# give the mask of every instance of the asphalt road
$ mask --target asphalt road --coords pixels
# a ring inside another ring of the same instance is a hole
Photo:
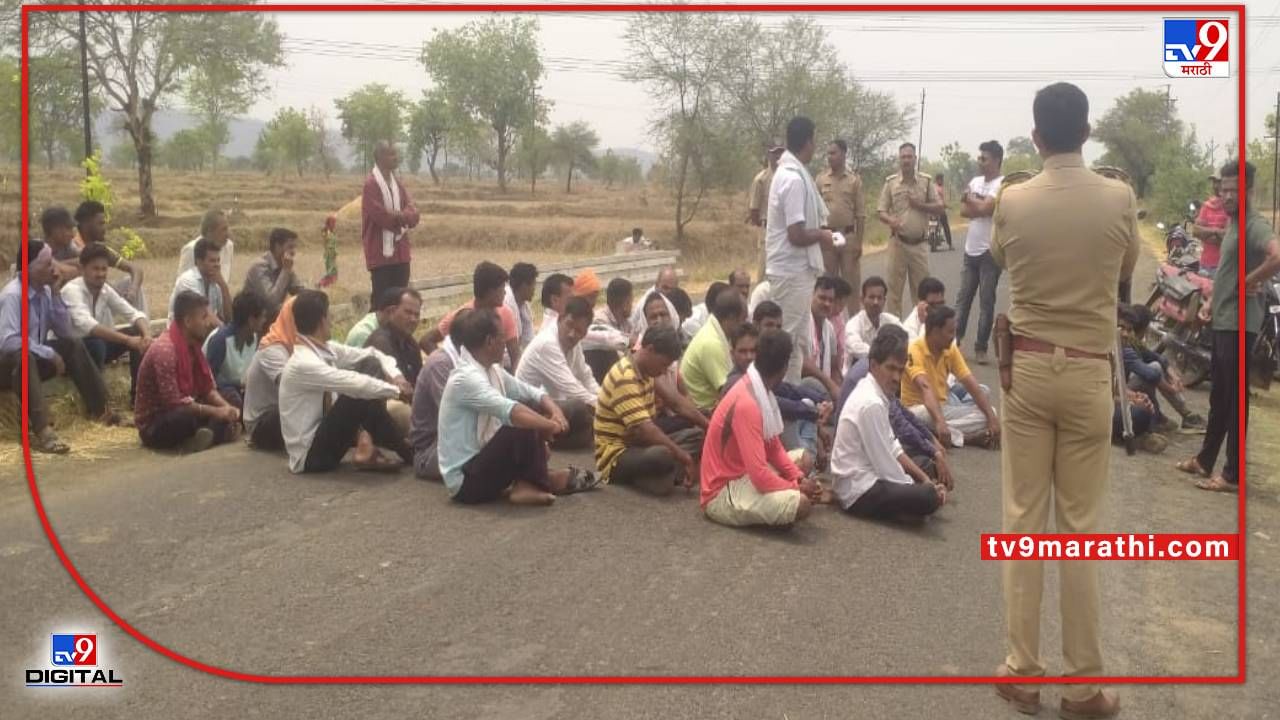
[[[442,488],[404,475],[290,476],[282,459],[235,446],[180,459],[135,452],[112,463],[59,460],[38,466],[38,484],[53,527],[82,576],[119,615],[162,645],[207,664],[267,675],[988,675],[1004,656],[999,566],[979,559],[979,534],[1000,528],[999,455],[969,448],[954,454],[959,486],[953,502],[923,527],[903,528],[858,521],[826,507],[791,532],[734,531],[701,519],[695,495],[654,500],[618,487],[561,499],[552,508],[458,507],[447,502]],[[1015,718],[989,687],[819,686],[269,686],[221,679],[181,666],[128,637],[92,606],[62,569],[39,527],[25,484],[15,468],[4,469],[0,486],[0,718],[30,718],[85,711],[104,718],[352,717],[377,718]],[[1112,562],[1102,564],[1107,671],[1121,675],[1235,675],[1237,651],[1237,567],[1223,562]],[[1240,686],[1130,686],[1121,688],[1127,718],[1277,718],[1276,539],[1280,539],[1280,506],[1273,497],[1250,502],[1249,539],[1250,683]],[[1195,451],[1197,437],[1180,436],[1164,457],[1114,455],[1105,531],[1234,532],[1238,526],[1234,498],[1201,493],[1171,470],[1172,460]],[[22,670],[48,662],[48,634],[58,629],[99,633],[99,664],[114,666],[126,685],[118,689],[26,689]],[[1060,669],[1055,568],[1048,568],[1042,651],[1052,673]],[[958,288],[959,250],[931,257],[951,296]],[[986,384],[997,387],[991,367],[976,368]],[[868,273],[882,269],[882,255],[867,260]],[[1043,697],[1051,710],[1059,694],[1048,686]],[[1145,288],[1151,267],[1143,265],[1138,288]]]

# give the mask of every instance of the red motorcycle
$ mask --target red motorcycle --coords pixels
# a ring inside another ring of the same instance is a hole
[[[1209,376],[1212,337],[1210,327],[1200,322],[1198,315],[1206,297],[1212,294],[1213,278],[1199,272],[1200,242],[1186,233],[1183,226],[1175,225],[1166,236],[1168,259],[1157,269],[1154,286],[1146,304],[1153,318],[1147,334],[1155,343],[1155,350],[1165,356],[1179,370],[1185,387],[1195,387]]]

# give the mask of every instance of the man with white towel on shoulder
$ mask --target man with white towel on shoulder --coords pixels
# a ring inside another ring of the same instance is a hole
[[[371,274],[372,288],[370,306],[374,305],[386,289],[393,287],[408,287],[410,283],[410,242],[406,230],[418,226],[419,214],[409,197],[405,188],[398,182],[395,172],[399,162],[398,152],[394,144],[381,140],[374,150],[375,164],[364,184],[362,198],[362,240],[367,267]]]

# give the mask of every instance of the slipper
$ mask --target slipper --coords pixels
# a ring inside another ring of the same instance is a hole
[[[1197,459],[1192,457],[1175,464],[1175,468],[1181,472],[1193,475],[1198,475],[1205,478],[1209,478],[1209,473],[1204,470],[1200,467]]]
[[[388,459],[379,452],[375,452],[374,457],[370,460],[362,462],[357,462],[353,461],[353,466],[357,471],[364,472],[394,472],[399,470],[403,464],[401,461]]]
[[[572,494],[591,490],[597,488],[601,483],[601,478],[596,472],[589,470],[584,470],[571,465],[568,469],[569,477],[565,490],[563,494]]]
[[[1198,481],[1195,486],[1199,489],[1211,492],[1216,492],[1233,494],[1238,492],[1238,485],[1227,482],[1220,475],[1211,479]]]
[[[51,430],[46,430],[37,435],[32,435],[30,439],[30,446],[32,451],[49,454],[67,454],[71,449],[69,445],[59,439],[57,435]]]

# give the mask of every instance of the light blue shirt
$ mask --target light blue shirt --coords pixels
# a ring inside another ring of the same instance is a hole
[[[67,309],[60,295],[55,294],[47,287],[29,287],[28,293],[29,307],[29,351],[41,359],[52,361],[55,351],[45,343],[50,330],[58,337],[67,338],[72,337],[72,330]],[[22,351],[21,308],[21,287],[22,277],[18,274],[0,292],[0,353],[18,352]]]
[[[479,439],[478,426],[481,414],[497,418],[504,426],[511,426],[511,413],[517,402],[540,403],[545,395],[543,391],[519,380],[500,367],[495,368],[501,375],[505,393],[492,386],[485,370],[463,348],[460,352],[461,360],[450,375],[440,401],[438,454],[441,473],[447,490],[452,498],[460,490],[463,480],[462,467],[483,448]]]

